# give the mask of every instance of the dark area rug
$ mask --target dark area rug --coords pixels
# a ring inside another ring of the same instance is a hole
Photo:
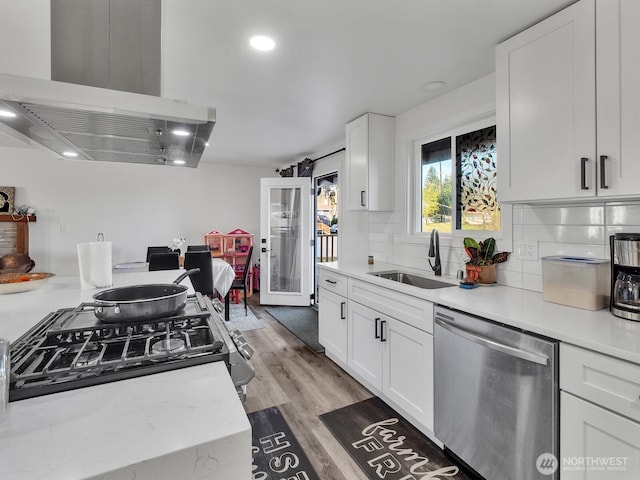
[[[252,428],[252,478],[263,480],[277,480],[293,478],[297,479],[320,480],[296,438],[277,407],[271,407],[257,412],[249,413],[248,417]]]
[[[369,479],[381,479],[390,480],[427,478],[431,480],[471,480],[470,476],[465,473],[446,456],[441,449],[377,397],[373,398],[321,415],[320,418],[331,432],[360,467]]]
[[[317,353],[324,353],[325,349],[318,341],[318,315],[316,310],[311,307],[276,306],[267,308],[266,311],[268,313],[298,338],[311,348]]]

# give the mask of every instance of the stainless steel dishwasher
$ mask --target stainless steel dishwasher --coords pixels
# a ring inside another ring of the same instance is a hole
[[[542,480],[559,478],[558,464],[559,438],[558,342],[442,307],[436,307],[434,338],[435,360],[435,435],[452,453],[485,478],[489,480]],[[547,454],[554,454],[556,461]]]

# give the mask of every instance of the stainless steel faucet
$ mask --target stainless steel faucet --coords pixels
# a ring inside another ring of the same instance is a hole
[[[428,257],[431,258],[435,258],[435,264],[432,264],[430,259],[428,261],[430,266],[434,272],[437,277],[442,275],[440,255],[439,248],[439,233],[435,228],[431,232],[429,249],[428,253]]]

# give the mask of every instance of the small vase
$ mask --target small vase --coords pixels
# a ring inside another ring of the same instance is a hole
[[[490,265],[480,266],[480,271],[478,277],[478,283],[485,284],[492,284],[496,282],[496,267],[495,263]]]
[[[480,266],[466,264],[467,279],[473,282],[483,284],[492,284],[496,282],[496,273],[495,264]]]

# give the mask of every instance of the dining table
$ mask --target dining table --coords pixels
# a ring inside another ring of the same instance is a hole
[[[220,258],[212,258],[212,276],[214,289],[217,294],[224,298],[225,311],[224,312],[225,320],[229,321],[230,317],[229,313],[230,307],[229,291],[236,275],[232,265]],[[136,271],[148,271],[148,262],[127,262],[114,265],[114,273],[120,273]]]

